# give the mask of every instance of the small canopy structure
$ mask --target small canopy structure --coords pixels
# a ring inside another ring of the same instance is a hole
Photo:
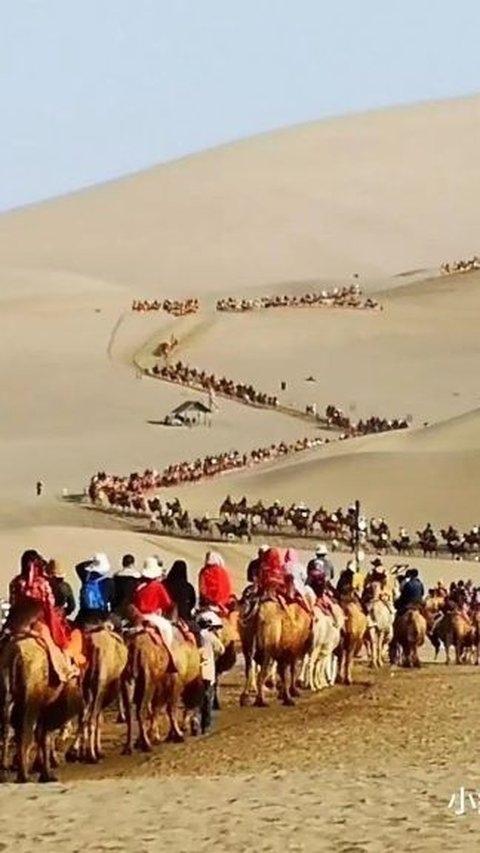
[[[207,424],[211,424],[211,408],[202,402],[197,400],[192,401],[186,401],[178,406],[166,417],[165,422],[170,425],[189,425],[187,426],[197,425],[200,423]]]

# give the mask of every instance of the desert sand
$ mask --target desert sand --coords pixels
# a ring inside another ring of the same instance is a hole
[[[125,473],[233,449],[242,450],[319,434],[314,424],[273,411],[261,411],[221,399],[211,427],[167,428],[154,424],[183,400],[202,396],[137,373],[154,363],[153,349],[173,333],[180,340],[179,359],[278,395],[287,406],[336,404],[352,417],[411,417],[409,431],[338,442],[281,462],[170,491],[194,511],[215,513],[226,494],[338,507],[360,497],[365,512],[414,531],[427,522],[467,527],[480,522],[480,391],[478,385],[480,272],[439,278],[440,264],[478,252],[478,144],[480,96],[306,125],[211,151],[100,187],[0,217],[0,380],[3,402],[0,429],[0,595],[4,593],[22,550],[32,546],[69,566],[99,550],[107,552],[115,566],[124,552],[187,558],[194,577],[208,544],[132,532],[128,520],[112,519],[60,501],[62,491],[80,495],[96,469]],[[99,774],[61,769],[66,786],[42,791],[1,789],[0,809],[8,814],[0,846],[46,849],[59,842],[71,850],[149,850],[162,841],[173,848],[350,850],[437,849],[441,840],[453,850],[465,850],[478,817],[454,818],[446,807],[455,787],[475,783],[477,671],[453,672],[433,664],[420,673],[399,674],[396,694],[388,677],[361,676],[358,689],[335,688],[326,698],[302,700],[290,719],[278,711],[238,713],[238,676],[226,687],[227,705],[216,734],[182,752],[166,746],[149,763],[108,760]],[[352,283],[355,272],[363,290],[382,302],[383,312],[284,309],[232,316],[214,312],[216,297],[300,292]],[[199,297],[200,314],[183,319],[131,313],[132,299]],[[425,582],[476,575],[478,565],[419,560]],[[240,590],[251,547],[230,543],[222,548]],[[427,730],[418,699],[423,693],[431,727]],[[105,831],[105,813],[116,815],[116,828]],[[45,482],[45,494],[35,498],[36,480]],[[331,744],[342,744],[341,761],[335,759]]]

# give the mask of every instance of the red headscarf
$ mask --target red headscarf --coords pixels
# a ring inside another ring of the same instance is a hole
[[[283,557],[279,549],[275,548],[270,548],[262,555],[259,576],[259,586],[262,593],[271,590],[280,592],[285,591],[286,583],[286,575]]]

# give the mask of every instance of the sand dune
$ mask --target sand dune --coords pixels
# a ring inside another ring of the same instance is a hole
[[[425,269],[455,255],[469,255],[476,249],[476,129],[480,122],[480,97],[306,125],[218,149],[108,185],[0,217],[0,381],[5,401],[0,430],[0,512],[11,518],[11,502],[30,502],[37,478],[45,480],[48,501],[63,490],[81,491],[92,472],[100,468],[121,473],[232,449],[242,450],[316,434],[313,426],[272,412],[263,413],[224,401],[211,429],[167,430],[151,424],[193,393],[152,380],[136,380],[131,362],[151,363],[154,344],[174,332],[183,341],[179,356],[190,363],[253,385],[300,409],[314,402],[320,412],[332,401],[353,417],[412,415],[414,425],[439,423],[477,409],[480,403],[476,365],[480,351],[477,320],[480,303],[479,274],[432,280],[387,275],[402,270]],[[188,491],[194,505],[212,506],[229,491],[251,489],[255,495],[340,502],[359,495],[371,506],[405,522],[443,516],[444,484],[449,481],[448,502],[460,521],[470,518],[475,489],[475,426],[452,426],[411,436],[374,437],[323,450],[274,469],[267,468]],[[213,312],[214,293],[307,289],[332,276],[349,276],[358,269],[365,289],[379,290],[384,312],[290,310],[221,317]],[[199,296],[202,308],[198,317],[175,321],[163,314],[132,316],[130,300],[143,294]]]
[[[3,216],[0,222],[0,251],[3,266],[66,270],[135,286],[139,290],[169,295],[228,290],[233,287],[317,276],[349,275],[355,271],[370,276],[383,276],[409,269],[436,267],[446,258],[468,255],[478,247],[477,206],[478,191],[477,144],[480,121],[480,98],[472,97],[308,124],[226,146],[75,195]]]

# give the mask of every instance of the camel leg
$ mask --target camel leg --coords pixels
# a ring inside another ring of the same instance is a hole
[[[152,752],[152,745],[149,738],[148,725],[150,718],[150,710],[153,697],[153,690],[144,685],[143,691],[138,691],[135,697],[136,713],[139,732],[139,737],[138,741],[139,747],[143,752]]]
[[[251,690],[254,677],[254,669],[255,665],[253,661],[251,650],[247,651],[244,647],[243,651],[245,664],[245,680],[244,689],[240,696],[240,705],[245,706],[248,704],[249,696]]]
[[[0,719],[0,740],[1,744],[0,765],[0,784],[8,781],[8,764],[10,740],[11,740],[10,727],[10,703],[7,697],[2,697],[1,708],[2,706],[2,711]]]
[[[52,752],[51,745],[51,741],[52,735],[47,730],[45,726],[42,726],[39,732],[39,737],[38,739],[40,751],[40,759],[41,767],[39,777],[39,782],[44,783],[50,783],[58,781],[56,775],[53,773],[51,765],[51,756]]]
[[[25,783],[29,781],[29,762],[31,749],[33,742],[35,729],[37,721],[37,710],[27,706],[21,714],[19,723],[16,734],[16,740],[18,745],[17,756],[18,765],[17,774],[17,783]]]
[[[126,715],[124,698],[121,690],[118,697],[118,712],[116,721],[119,725],[126,722]]]
[[[461,640],[457,639],[455,643],[455,663],[458,665],[462,663],[462,644]]]
[[[294,701],[290,694],[289,673],[289,666],[283,660],[278,662],[278,673],[280,681],[280,692],[279,697],[282,701],[284,705],[289,706],[294,704]]]
[[[185,739],[184,734],[178,722],[178,703],[174,701],[168,703],[167,708],[167,714],[170,724],[170,730],[166,740],[178,743],[183,743]]]
[[[102,760],[105,756],[102,750],[102,736],[103,718],[103,714],[101,711],[97,719],[96,723],[95,734],[95,752],[98,760]]]
[[[87,736],[86,759],[87,763],[98,763],[100,756],[98,756],[96,751],[97,731],[100,725],[100,718],[103,704],[104,692],[100,685],[101,681],[99,675],[99,682],[96,686],[97,688],[89,711],[87,723]]]
[[[265,682],[270,668],[271,662],[268,656],[266,655],[261,665],[257,680],[257,695],[254,703],[256,707],[267,707],[267,703],[265,700]]]
[[[301,693],[297,686],[296,681],[296,672],[297,668],[295,659],[290,663],[290,687],[289,692],[291,698],[296,698],[300,697]]]
[[[298,681],[300,685],[304,687],[309,687],[309,676],[310,662],[312,655],[307,653],[303,657]]]
[[[445,638],[445,656],[446,654],[445,664],[448,665],[450,664],[450,654],[451,638],[448,634]]]
[[[133,726],[132,703],[129,688],[129,686],[125,680],[122,680],[121,689],[122,702],[125,715],[125,720],[127,727],[127,735],[125,744],[122,751],[124,755],[131,755],[133,752]]]

